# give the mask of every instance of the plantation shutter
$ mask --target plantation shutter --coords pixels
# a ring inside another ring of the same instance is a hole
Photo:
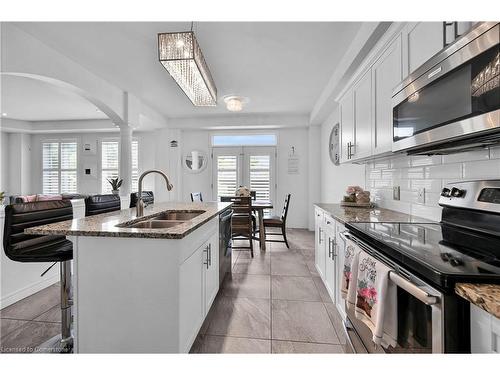
[[[132,177],[131,186],[131,191],[133,192],[137,192],[138,190],[139,168],[139,145],[137,140],[133,140],[135,141],[132,141],[132,172],[131,179]]]
[[[109,184],[108,179],[117,178],[119,173],[119,145],[118,141],[102,141],[101,148],[101,190],[103,194],[110,194],[112,191],[111,185]]]
[[[52,141],[42,143],[42,189],[44,194],[73,193],[77,193],[77,142],[71,141],[58,142]]]
[[[234,196],[237,186],[237,163],[238,163],[236,155],[221,155],[217,157],[217,197],[226,196]]]
[[[256,191],[256,200],[270,201],[271,195],[271,159],[269,155],[249,155],[250,161],[249,159],[250,164],[249,173],[250,190]]]

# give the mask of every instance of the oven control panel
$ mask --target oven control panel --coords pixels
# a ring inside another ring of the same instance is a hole
[[[500,180],[480,180],[476,181],[469,181],[457,182],[448,184],[442,189],[439,200],[439,205],[447,207],[452,207],[463,208],[500,213]]]

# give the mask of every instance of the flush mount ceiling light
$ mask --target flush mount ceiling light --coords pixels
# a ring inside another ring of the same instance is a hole
[[[162,33],[158,34],[158,44],[159,60],[175,81],[195,106],[216,106],[217,102],[217,90],[214,82],[199,45],[192,30],[187,32]]]
[[[242,110],[244,105],[248,103],[249,99],[245,97],[233,95],[228,95],[223,98],[226,105],[227,110],[233,112],[238,112]]]

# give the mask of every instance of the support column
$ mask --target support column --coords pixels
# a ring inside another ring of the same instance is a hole
[[[120,195],[123,197],[128,198],[130,194],[131,185],[132,177],[132,128],[128,124],[124,124],[120,126],[120,164],[119,177],[123,179],[123,183],[120,189]]]

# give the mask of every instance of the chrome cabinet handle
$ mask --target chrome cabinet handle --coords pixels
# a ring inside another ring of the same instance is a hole
[[[332,242],[331,238],[329,238],[329,258],[331,258],[333,260]]]
[[[332,259],[333,261],[335,257],[336,258],[338,254],[337,253],[336,248],[337,250],[337,242],[335,236],[332,240]]]
[[[209,256],[208,260],[209,264],[210,267],[212,264],[212,260],[211,247],[211,243],[209,243],[209,253],[208,251]]]
[[[206,251],[206,262],[203,262],[204,266],[205,264],[207,269],[208,269],[210,265],[209,262],[209,246],[207,245],[204,250],[205,253]]]
[[[321,244],[321,240],[322,230],[320,226],[319,230],[318,241],[319,244]]]

